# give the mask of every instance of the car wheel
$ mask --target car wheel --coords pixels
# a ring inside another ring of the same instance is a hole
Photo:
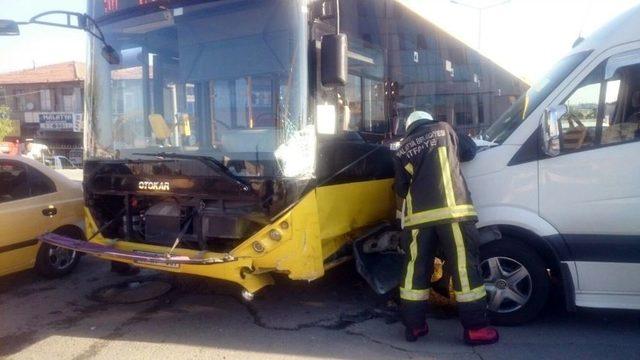
[[[532,320],[538,315],[545,305],[548,298],[550,283],[546,265],[534,249],[518,240],[510,239],[503,239],[486,244],[480,248],[481,258],[480,270],[485,283],[489,313],[492,323],[499,325],[518,325]]]
[[[77,265],[81,255],[76,251],[63,248],[44,243],[42,243],[37,254],[35,269],[41,275],[48,278],[56,278],[64,276],[70,273]],[[60,233],[62,235],[72,236],[72,234]]]

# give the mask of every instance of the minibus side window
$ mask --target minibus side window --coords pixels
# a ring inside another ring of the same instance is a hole
[[[606,81],[606,94],[604,108],[604,114],[602,122],[602,144],[605,145],[640,140],[640,64],[634,64],[617,69],[613,77]]]
[[[592,71],[563,103],[566,108],[566,112],[559,120],[559,124],[561,131],[561,152],[567,152],[584,149],[592,147],[596,144],[596,137],[597,119],[604,67],[602,64]]]
[[[561,152],[565,153],[619,143],[640,140],[640,51],[636,50],[616,55],[603,62],[588,76],[581,83],[563,103],[566,108],[566,113],[558,120],[561,130]]]

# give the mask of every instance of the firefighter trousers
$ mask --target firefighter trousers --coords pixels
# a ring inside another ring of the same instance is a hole
[[[406,236],[403,245],[406,257],[404,270],[400,288],[401,306],[401,312],[404,325],[413,329],[424,328],[426,319],[427,305],[434,262],[434,254],[438,247],[442,250],[452,272],[453,283],[460,320],[465,329],[481,328],[488,324],[486,313],[486,291],[479,270],[479,234],[473,222],[454,222],[448,224],[436,225],[410,230],[410,237]]]

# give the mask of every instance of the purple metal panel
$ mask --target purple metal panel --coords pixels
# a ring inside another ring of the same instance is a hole
[[[196,258],[180,255],[174,255],[155,253],[143,251],[128,251],[117,249],[113,247],[84,241],[71,238],[52,233],[48,233],[39,237],[40,240],[47,244],[77,251],[100,257],[106,256],[118,259],[150,264],[166,265],[170,266],[183,264],[204,265],[229,262],[237,260],[229,254],[222,254],[216,257],[206,257]]]

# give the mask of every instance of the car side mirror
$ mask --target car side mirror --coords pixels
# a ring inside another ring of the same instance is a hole
[[[18,23],[14,21],[10,20],[0,20],[0,36],[16,36],[20,34]]]
[[[323,35],[321,42],[321,81],[323,86],[330,87],[345,86],[347,82],[348,66],[348,51],[347,34],[332,34],[330,35]]]
[[[564,105],[559,105],[555,106],[551,106],[545,110],[544,117],[541,125],[542,137],[542,149],[545,154],[552,157],[559,155],[560,151],[560,124],[559,120],[567,113],[567,107]]]

